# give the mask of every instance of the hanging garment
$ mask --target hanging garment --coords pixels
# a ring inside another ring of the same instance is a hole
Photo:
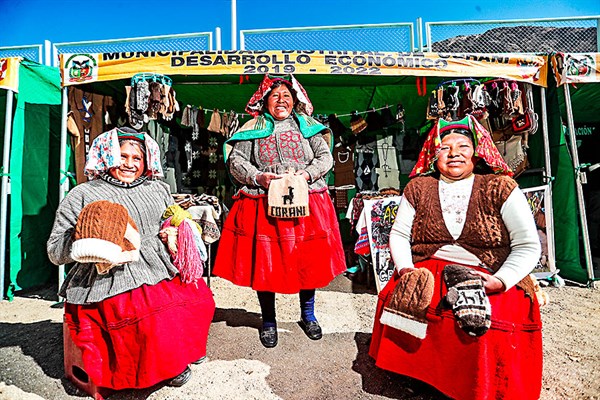
[[[366,190],[377,190],[377,174],[375,169],[378,165],[378,155],[376,149],[376,142],[372,142],[364,145],[358,144],[356,146],[356,156],[355,160],[356,180],[357,189],[361,191]]]
[[[396,149],[393,144],[393,136],[389,135],[390,136],[382,137],[377,140],[377,149],[380,167],[376,168],[377,178],[377,185],[380,189],[389,187],[396,188],[400,188],[399,169],[397,159]]]
[[[83,173],[87,155],[91,144],[96,137],[105,131],[104,115],[108,107],[114,103],[113,97],[86,92],[76,87],[71,87],[68,92],[68,100],[72,125],[73,130],[70,130],[71,136],[71,142],[75,155],[75,172],[77,183],[81,183],[88,180]]]
[[[354,162],[354,151],[352,147],[345,146],[341,143],[338,143],[334,148],[332,154],[334,161],[334,186],[339,187],[349,185],[355,185]]]

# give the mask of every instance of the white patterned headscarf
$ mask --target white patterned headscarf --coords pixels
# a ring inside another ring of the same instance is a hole
[[[102,174],[120,166],[121,158],[119,139],[131,139],[140,141],[145,145],[146,151],[145,158],[146,170],[144,175],[153,178],[163,177],[159,147],[155,140],[146,133],[135,133],[117,128],[111,130],[103,133],[94,140],[88,153],[84,173],[92,179],[96,179]]]

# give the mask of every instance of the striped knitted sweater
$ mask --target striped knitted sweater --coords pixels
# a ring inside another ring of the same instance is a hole
[[[165,279],[172,279],[178,272],[172,262],[165,246],[158,236],[162,214],[167,207],[173,203],[168,185],[160,181],[147,181],[137,186],[128,188],[116,186],[101,179],[97,179],[77,186],[70,191],[59,206],[51,233],[47,245],[48,258],[56,265],[74,263],[70,256],[73,233],[79,214],[85,205],[98,200],[107,200],[125,206],[138,228],[141,237],[140,260],[112,268],[107,275],[99,275],[93,265],[77,263],[70,269],[59,293],[68,303],[81,304],[94,303],[139,287],[144,284],[153,285]]]

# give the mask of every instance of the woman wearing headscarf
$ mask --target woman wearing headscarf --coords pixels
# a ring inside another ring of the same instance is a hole
[[[530,208],[524,195],[511,177],[512,173],[495,147],[489,133],[470,115],[454,123],[440,120],[430,132],[404,192],[390,236],[390,250],[397,272],[379,295],[370,349],[370,353],[378,367],[426,382],[452,399],[539,399],[542,371],[542,343],[540,311],[530,275],[540,256],[540,245]]]
[[[262,315],[262,325],[259,332],[261,343],[266,347],[275,347],[278,341],[275,307],[275,293],[299,293],[300,303],[301,326],[310,339],[317,340],[322,337],[322,331],[314,313],[315,289],[328,285],[332,279],[346,270],[340,234],[334,207],[328,193],[324,177],[333,165],[329,142],[329,130],[310,116],[313,108],[304,89],[293,76],[275,77],[266,75],[245,109],[254,117],[226,142],[226,161],[230,175],[239,188],[234,198],[235,202],[224,225],[213,273],[241,286],[251,287],[257,291]],[[268,215],[268,191],[271,183],[291,168],[308,183],[308,216],[293,218],[276,218]]]
[[[172,386],[181,386],[190,379],[191,370],[188,365],[205,357],[208,331],[215,309],[212,293],[201,278],[189,283],[183,282],[159,233],[163,213],[173,202],[168,185],[156,179],[162,175],[158,144],[147,134],[137,132],[129,128],[119,128],[103,133],[93,141],[84,171],[92,180],[74,187],[59,205],[47,247],[49,258],[56,265],[76,262],[69,271],[59,293],[65,300],[65,321],[73,342],[81,352],[85,372],[93,384],[102,389],[146,388],[163,381]]]

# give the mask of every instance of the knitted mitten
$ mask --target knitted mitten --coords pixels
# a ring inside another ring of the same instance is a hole
[[[457,320],[458,326],[471,336],[481,336],[488,330],[491,324],[491,306],[488,298],[485,292],[482,279],[478,276],[471,273],[472,269],[459,265],[449,264],[444,267],[443,274],[448,290],[445,300],[452,310]]]
[[[434,278],[432,274],[428,269],[420,268],[413,271],[407,272],[400,277],[396,286],[386,305],[380,319],[381,323],[410,334],[418,338],[423,339],[426,335],[427,324],[426,317],[427,309],[431,303],[434,287]]]

